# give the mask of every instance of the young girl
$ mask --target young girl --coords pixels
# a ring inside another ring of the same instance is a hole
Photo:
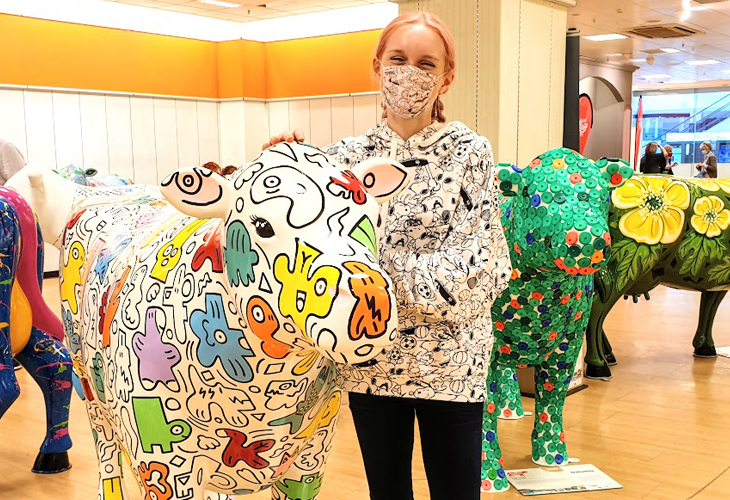
[[[380,243],[379,260],[392,279],[399,307],[400,335],[395,344],[370,362],[356,366],[340,366],[364,460],[372,500],[412,500],[411,466],[414,437],[414,418],[418,419],[425,467],[432,500],[466,500],[479,499],[483,400],[493,339],[490,309],[494,300],[507,285],[511,272],[508,250],[499,219],[498,196],[490,143],[460,122],[446,122],[440,96],[447,91],[455,76],[454,40],[444,23],[433,14],[417,12],[400,16],[385,28],[376,47],[373,68],[380,80],[384,106],[383,121],[363,136],[347,138],[328,148],[327,152],[349,167],[371,157],[386,156],[416,170],[413,183],[381,210],[384,232]],[[274,137],[265,146],[285,140],[305,140],[298,131]]]

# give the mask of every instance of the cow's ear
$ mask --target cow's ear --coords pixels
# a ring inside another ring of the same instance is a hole
[[[506,197],[516,196],[520,194],[520,190],[523,183],[522,174],[522,170],[514,165],[506,163],[498,163],[495,167],[497,182],[500,192]]]
[[[614,189],[619,187],[624,184],[624,182],[633,176],[634,172],[627,161],[620,159],[610,159],[605,157],[595,162],[595,166],[598,167],[601,172],[603,178],[607,180],[609,189]]]
[[[414,173],[414,169],[406,167],[400,163],[386,158],[374,158],[364,161],[352,168],[352,172],[361,182],[369,194],[375,198],[378,203],[386,202],[398,194],[409,185],[413,178]]]
[[[161,190],[164,197],[175,207],[184,214],[200,219],[213,218],[227,218],[235,199],[235,190],[231,182],[210,170],[199,167],[187,167],[179,169],[163,180]]]

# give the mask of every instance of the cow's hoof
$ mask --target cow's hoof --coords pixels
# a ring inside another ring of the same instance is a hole
[[[617,365],[617,360],[614,354],[610,353],[605,355],[605,359],[608,366],[613,366]]]
[[[587,364],[585,374],[586,378],[607,381],[611,379],[612,377],[610,368],[607,366],[598,366]]]
[[[717,357],[716,350],[714,346],[703,346],[695,348],[693,355],[698,358],[712,358]]]
[[[67,452],[55,453],[50,453],[46,454],[42,452],[38,454],[32,470],[33,473],[42,474],[53,474],[63,472],[68,470],[72,467],[69,461]]]

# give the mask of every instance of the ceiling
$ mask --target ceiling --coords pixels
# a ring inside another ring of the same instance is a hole
[[[238,4],[240,7],[228,7],[211,5],[192,0],[105,0],[120,3],[147,7],[239,22],[247,22],[301,14],[387,2],[389,0],[225,0],[229,3]]]
[[[581,38],[581,56],[585,59],[640,67],[635,74],[635,84],[680,83],[704,82],[730,79],[730,0],[704,0],[688,2],[692,9],[701,8],[705,10],[692,10],[688,19],[680,21],[683,0],[578,0],[578,7],[568,9],[568,27],[578,28],[583,36],[616,33],[620,34],[633,27],[644,25],[675,23],[681,24],[704,33],[681,38],[650,39],[634,36],[621,40],[597,42]],[[709,59],[719,61],[717,65],[690,66],[686,61]],[[680,52],[650,54],[645,51],[672,47]],[[659,78],[643,78],[662,74],[671,76]],[[653,54],[653,65],[645,60]]]

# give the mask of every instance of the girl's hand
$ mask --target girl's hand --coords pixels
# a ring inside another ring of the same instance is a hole
[[[292,132],[286,131],[276,136],[272,136],[267,143],[262,146],[262,151],[276,144],[283,142],[304,142],[305,138],[304,133],[299,129],[297,129]]]

